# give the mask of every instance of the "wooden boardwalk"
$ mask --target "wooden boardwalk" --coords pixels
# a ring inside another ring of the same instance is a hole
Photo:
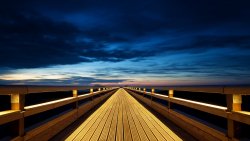
[[[100,140],[101,141],[105,140],[130,141],[132,140],[137,141],[161,140],[159,141],[168,140],[166,141],[182,140],[155,116],[123,89],[121,88],[114,94],[99,108],[78,127],[72,134],[68,136],[66,140],[71,141],[71,140],[80,141],[80,140],[85,141],[89,140],[94,141]]]

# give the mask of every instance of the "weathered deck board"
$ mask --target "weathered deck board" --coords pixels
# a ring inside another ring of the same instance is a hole
[[[164,124],[156,117],[123,89],[121,88],[112,96],[98,109],[87,119],[65,140],[87,141],[88,140],[94,141],[99,140],[101,141],[106,140],[128,141],[132,140],[136,141],[141,140],[145,141],[148,140],[157,140],[161,141],[164,140],[171,141],[178,140],[182,140]]]

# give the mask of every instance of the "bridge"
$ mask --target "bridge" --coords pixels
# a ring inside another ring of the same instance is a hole
[[[173,141],[186,140],[206,140],[210,141],[219,140],[249,140],[250,118],[249,101],[250,87],[244,86],[232,86],[224,87],[220,86],[168,87],[126,87],[122,88],[114,87],[84,87],[62,86],[58,87],[54,86],[0,86],[0,101],[2,106],[0,108],[0,140],[26,141],[29,140],[69,140],[83,141],[90,140],[122,140],[126,141],[135,140],[161,140]]]

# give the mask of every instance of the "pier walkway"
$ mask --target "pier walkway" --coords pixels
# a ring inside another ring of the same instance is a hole
[[[104,140],[131,141],[129,140],[139,141],[156,140],[165,141],[163,140],[172,141],[177,141],[182,140],[155,116],[123,89],[121,88],[114,94],[99,108],[78,127],[66,140],[71,141],[73,140],[78,141],[82,140],[83,141],[92,140],[90,141]]]

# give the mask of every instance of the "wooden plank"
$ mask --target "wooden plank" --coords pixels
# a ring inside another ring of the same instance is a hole
[[[47,140],[49,139],[57,133],[59,132],[71,123],[76,120],[77,116],[77,110],[72,110],[66,114],[48,122],[47,123],[32,130],[26,133],[24,137],[24,140]]]
[[[149,111],[142,106],[143,105],[139,105],[136,107],[139,113],[139,111],[145,114],[141,116],[143,117],[142,118],[146,119],[144,120],[149,120],[158,130],[164,137],[167,140],[174,140],[179,141],[183,140],[179,137],[165,125],[155,116]],[[172,138],[169,138],[170,137]]]
[[[0,95],[16,94],[18,93],[19,94],[27,94],[27,87],[25,86],[0,86]]]
[[[104,108],[110,103],[112,99],[109,99],[108,101],[99,108],[85,121],[66,139],[67,141],[78,140],[76,139],[80,140],[85,134],[84,134],[80,136],[78,136],[82,131],[83,129],[85,133],[87,132],[84,130],[88,130],[89,128],[87,129],[86,126],[91,127],[90,125],[94,124],[93,123],[98,117],[103,111],[104,113]]]
[[[144,121],[144,117],[143,119],[138,113],[141,113],[141,111],[136,111],[134,108],[135,108],[139,105],[141,104],[139,103],[133,98],[127,94],[129,96],[127,96],[130,102],[131,100],[131,103],[135,103],[133,105],[133,109],[135,110],[134,112],[138,117],[139,119],[139,116],[141,120],[139,121],[142,123],[144,122],[145,123],[143,127],[146,128],[147,125],[151,131],[153,134],[154,135],[149,136],[149,134],[147,134],[149,138],[153,138],[155,137],[158,139],[156,140],[161,140],[161,141],[165,140],[163,136],[159,133],[155,126],[149,121],[148,120]],[[144,114],[143,116],[145,116]]]
[[[101,124],[102,121],[106,119],[104,118],[107,117],[107,114],[108,116],[113,106],[112,104],[110,105],[109,106],[105,108],[105,112],[102,112],[102,114],[98,116],[98,118],[90,128],[85,135],[81,140],[88,141],[86,140],[90,140],[95,131],[98,130],[97,128],[99,124]],[[79,134],[83,134],[82,132]]]
[[[131,115],[134,121],[136,129],[137,129],[139,135],[141,140],[144,141],[148,141],[149,140],[140,122],[139,121],[139,120],[136,116],[134,112],[132,110],[132,106],[130,105],[128,108]],[[128,104],[129,104],[133,104],[129,102]]]
[[[140,120],[140,121],[147,136],[149,140],[157,140],[153,133],[152,132],[150,128],[146,123],[146,121],[142,120]],[[133,109],[139,119],[143,119],[144,114],[143,116],[142,114],[141,116],[141,111],[137,111],[135,110],[136,106],[133,106]],[[126,99],[130,99],[127,97],[130,95],[126,94]],[[139,112],[140,114],[138,114]]]
[[[139,120],[132,108],[135,104],[136,103],[131,102],[133,101],[127,100],[127,105],[129,105],[128,107],[128,111],[130,114],[135,124],[136,129],[139,135],[141,140],[144,141],[149,140]]]
[[[65,91],[80,90],[84,90],[92,88],[99,88],[101,87],[93,86],[39,86],[23,85],[17,86],[7,85],[3,85],[1,86],[0,87],[0,95],[6,95],[15,93],[24,94],[35,93],[52,92]],[[114,89],[118,89],[115,87],[109,87],[112,88],[104,91],[109,91]],[[107,87],[102,87],[103,89]]]
[[[164,100],[167,100],[165,101],[169,100],[168,96],[160,94],[156,94],[156,93],[151,96],[157,98]]]
[[[93,141],[97,141],[99,138],[103,130],[105,125],[107,122],[109,117],[112,116],[113,116],[114,111],[116,106],[116,104],[110,104],[110,107],[108,107],[109,112],[106,114],[99,124],[92,136],[90,140]]]
[[[113,109],[104,126],[98,140],[103,141],[103,140],[107,140],[109,132],[109,131],[112,121],[115,111],[115,109]],[[118,104],[116,95],[115,93],[112,97],[112,101],[115,106],[116,107],[117,107],[117,103]]]
[[[184,99],[180,98],[173,97],[172,99],[171,97],[171,102],[174,103],[185,106],[190,108],[199,110],[205,112],[215,115],[220,116],[225,118],[227,117],[227,113],[226,112],[227,108],[226,107],[210,104],[189,100]]]
[[[189,100],[173,97],[172,99],[171,97],[171,102],[185,106],[191,108],[195,109],[212,114],[226,118],[227,118],[227,114],[226,112],[227,108],[226,107],[210,104],[200,102]],[[169,98],[167,96],[158,94],[154,94],[151,96],[164,100],[169,100]],[[161,108],[163,107],[161,105],[157,105]],[[137,95],[136,97],[138,97]],[[145,101],[144,99],[143,101]]]
[[[90,94],[81,94],[83,95],[78,94],[78,100],[83,100],[88,98],[93,96]]]
[[[139,134],[137,130],[133,119],[130,112],[128,107],[126,107],[126,110],[128,118],[130,128],[131,132],[132,139],[135,141],[137,141],[141,140]]]
[[[175,90],[182,91],[197,92],[212,93],[229,94],[237,94],[250,95],[250,86],[165,86],[161,87],[154,87],[155,89],[162,90]],[[138,90],[131,89],[131,90],[136,91]],[[151,87],[146,87],[149,88],[151,89]]]
[[[16,137],[10,140],[13,141],[24,141],[24,137],[16,136],[18,137]]]
[[[58,107],[66,105],[74,102],[77,101],[77,98],[73,97],[68,97],[70,98],[66,98],[53,101],[37,104],[35,105],[27,106],[24,108],[25,110],[24,116],[26,117],[29,116],[40,113],[46,111],[57,108]]]
[[[167,105],[164,105],[153,101],[152,104],[151,102],[152,107],[157,107],[163,110],[168,110]]]
[[[78,117],[80,117],[89,111],[92,107],[92,106],[91,102],[87,102],[89,103],[85,103],[85,104],[78,107]]]
[[[126,109],[127,104],[124,100],[123,104],[122,109],[123,107],[123,120],[124,134],[124,140],[127,141],[131,141],[132,139],[131,131],[129,125],[128,117]]]
[[[246,95],[250,95],[250,86],[226,86],[224,89],[224,93],[227,94],[239,94]]]
[[[118,91],[121,92],[117,94],[117,95],[120,100],[118,101],[120,101],[119,105],[118,109],[119,107],[118,113],[119,111],[118,115],[118,119],[117,119],[118,121],[117,126],[116,137],[116,141],[121,141],[125,140],[123,138],[123,107],[122,109],[124,101],[123,98],[122,91]]]
[[[19,110],[8,110],[6,111],[1,111],[0,114],[0,125],[13,121],[20,119],[24,116],[23,115]]]
[[[236,111],[238,112],[233,112],[228,114],[228,118],[236,121],[250,125],[250,112],[246,111]]]
[[[189,118],[183,115],[172,110],[170,110],[170,114],[171,114],[181,119],[185,122],[196,127],[205,132],[208,133],[213,136],[218,138],[222,140],[227,140],[226,135],[226,134],[210,127],[199,122],[194,120],[194,119]]]
[[[117,127],[116,129],[117,125],[118,115],[118,110],[120,109],[116,108],[115,111],[115,113],[114,113],[112,121],[110,126],[109,133],[107,139],[109,141],[114,141],[116,137],[116,131]],[[120,100],[118,96],[116,103],[117,101],[118,103],[118,107],[120,104]],[[115,94],[116,98],[117,96],[117,95],[120,91],[119,89]]]

